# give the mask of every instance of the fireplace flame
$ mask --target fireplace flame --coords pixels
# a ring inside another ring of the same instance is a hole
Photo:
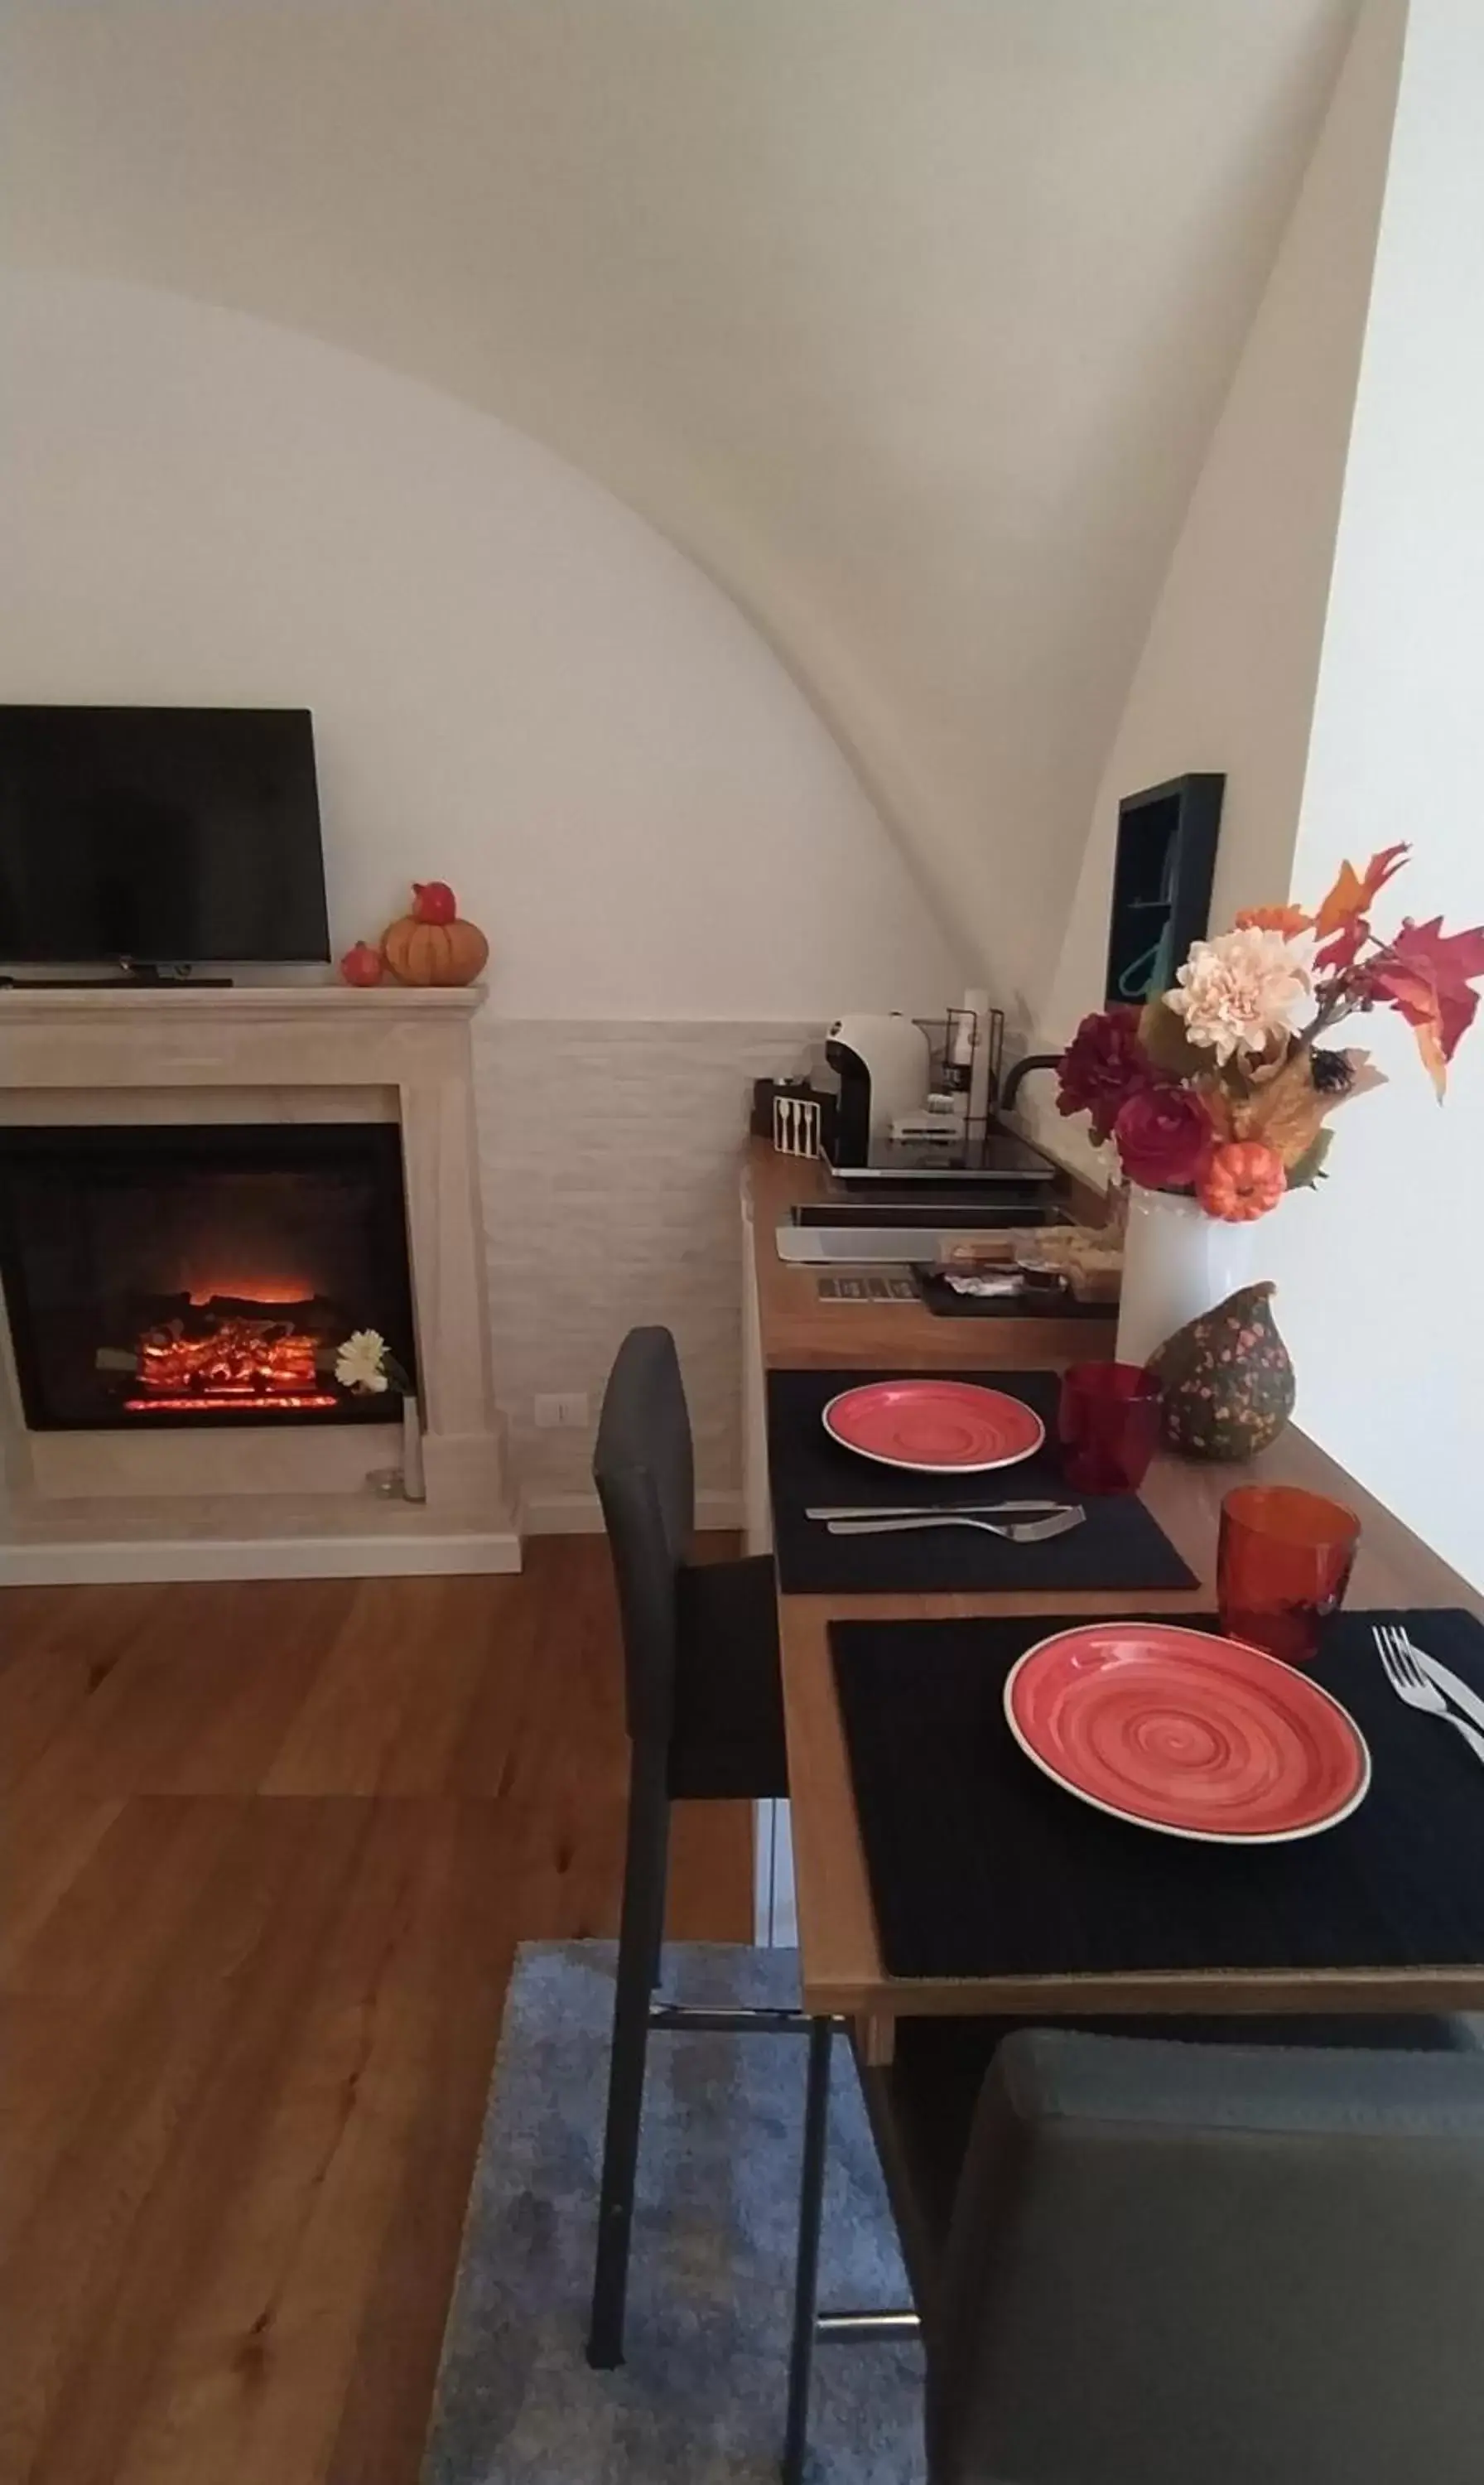
[[[315,1297],[315,1283],[306,1276],[217,1275],[202,1280],[189,1273],[165,1292],[186,1292],[193,1308],[208,1308],[213,1300],[224,1297],[270,1306],[307,1304]]]
[[[190,1334],[178,1319],[144,1333],[136,1349],[136,1378],[142,1396],[125,1402],[127,1411],[206,1411],[246,1408],[285,1411],[335,1407],[339,1401],[319,1382],[315,1338],[288,1322],[233,1313],[220,1316],[202,1334]],[[288,1299],[303,1304],[301,1293]]]

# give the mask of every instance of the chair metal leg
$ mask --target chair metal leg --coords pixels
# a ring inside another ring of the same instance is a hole
[[[658,1991],[662,1976],[662,1953],[668,1871],[670,1807],[667,1789],[660,1800],[660,1816],[650,1854],[649,1870],[658,1874],[660,1889],[659,1902],[653,1916],[648,1973],[648,1989],[651,1997]]]
[[[815,2019],[810,2027],[800,2182],[799,2219],[785,2439],[781,2467],[782,2485],[801,2485],[807,2444],[808,2406],[816,2324],[821,2229],[826,2159],[832,2022],[826,2017]]]
[[[594,2367],[610,2368],[622,2363],[625,2307],[653,1979],[657,1975],[664,1913],[668,1816],[664,1753],[635,1750],[633,1757],[629,1818],[603,2167],[600,2193],[597,2252],[587,2359]]]

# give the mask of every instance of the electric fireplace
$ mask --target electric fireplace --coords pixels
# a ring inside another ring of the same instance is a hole
[[[341,1387],[336,1377],[337,1347],[355,1330],[376,1329],[412,1383],[416,1373],[400,1131],[389,1123],[8,1127],[0,1130],[0,1268],[26,1424],[35,1431],[388,1422],[396,1401]]]

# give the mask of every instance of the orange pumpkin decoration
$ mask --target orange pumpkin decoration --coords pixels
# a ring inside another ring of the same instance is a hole
[[[1198,1198],[1208,1215],[1226,1221],[1251,1221],[1271,1211],[1285,1194],[1286,1179],[1282,1161],[1275,1150],[1259,1140],[1223,1142],[1213,1149],[1198,1181]]]
[[[382,956],[399,983],[416,986],[467,986],[476,979],[486,963],[490,949],[485,936],[472,924],[460,918],[445,923],[428,923],[409,915],[391,923],[382,939]]]

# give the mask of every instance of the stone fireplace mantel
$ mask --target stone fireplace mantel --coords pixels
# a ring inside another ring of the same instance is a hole
[[[380,1494],[366,1477],[400,1461],[401,1426],[388,1423],[275,1432],[272,1423],[206,1432],[30,1432],[24,1418],[7,1325],[0,1324],[0,1433],[6,1484],[0,1507],[0,1582],[516,1570],[520,1558],[491,1372],[486,1269],[473,1137],[470,1023],[483,991],[243,984],[225,989],[0,989],[0,1123],[10,1125],[388,1121],[400,1127],[419,1384],[425,1501]]]

